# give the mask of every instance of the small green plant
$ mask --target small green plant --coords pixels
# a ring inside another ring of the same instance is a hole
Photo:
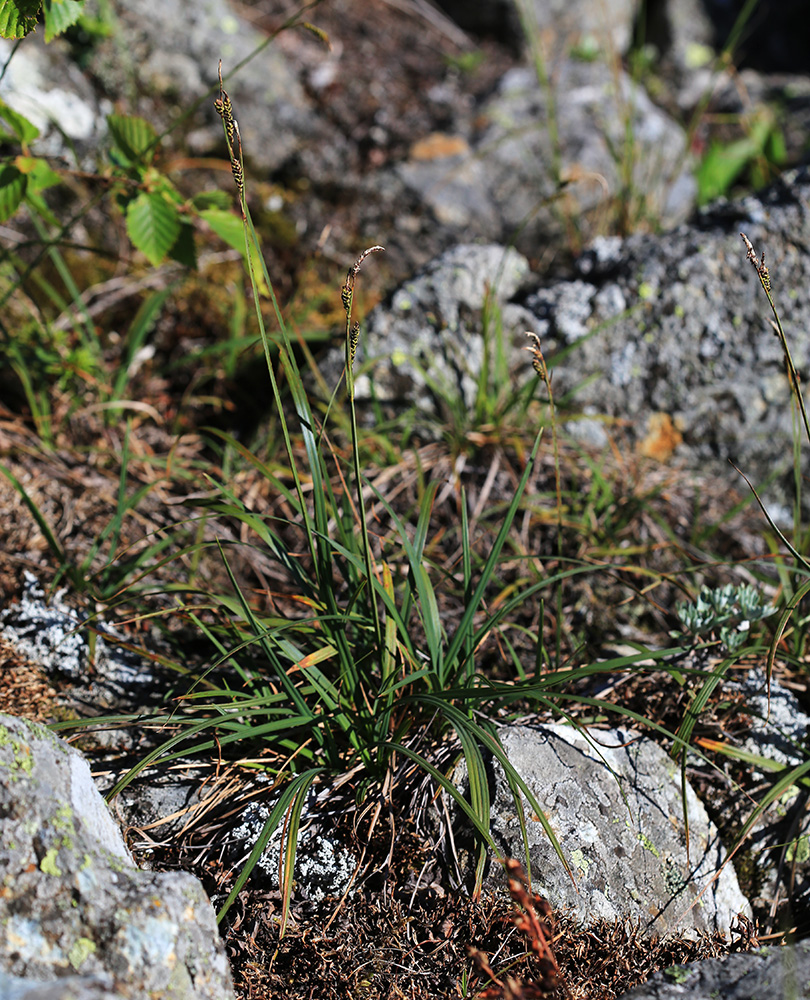
[[[750,638],[751,623],[763,620],[775,613],[777,609],[772,604],[763,604],[760,595],[754,587],[748,584],[736,585],[730,583],[718,588],[702,587],[694,602],[682,602],[675,609],[682,626],[682,631],[670,634],[680,642],[690,638],[694,641],[707,640],[716,636],[730,654],[737,653]]]
[[[490,833],[490,796],[485,757],[492,755],[505,770],[525,840],[524,798],[543,826],[563,865],[570,871],[549,820],[502,750],[495,723],[513,704],[543,706],[567,717],[565,685],[594,673],[629,669],[649,651],[576,670],[564,669],[559,649],[552,659],[544,647],[542,614],[537,637],[537,669],[529,673],[505,637],[507,679],[495,680],[479,667],[479,650],[489,634],[502,635],[512,613],[535,594],[592,569],[581,560],[521,582],[490,605],[488,598],[504,561],[516,558],[505,549],[540,450],[543,428],[537,430],[488,552],[475,562],[465,493],[461,491],[458,584],[464,605],[452,620],[445,615],[443,587],[427,554],[437,481],[424,486],[413,526],[364,477],[354,394],[354,370],[363,330],[354,313],[356,283],[365,260],[383,248],[371,246],[350,266],[341,294],[345,318],[345,381],[350,440],[343,454],[327,446],[328,435],[309,402],[287,326],[263,261],[247,202],[240,133],[228,93],[223,89],[215,105],[223,120],[244,228],[248,269],[287,466],[271,468],[222,431],[218,433],[263,475],[291,513],[271,520],[254,515],[226,480],[208,477],[215,494],[201,502],[207,510],[239,519],[265,557],[274,560],[282,579],[273,612],[260,609],[239,584],[222,549],[232,593],[209,595],[216,625],[189,611],[189,616],[219,651],[204,676],[208,690],[189,692],[178,712],[150,720],[157,727],[173,726],[176,733],[145,757],[112,791],[115,795],[143,768],[193,754],[262,744],[261,764],[277,791],[270,815],[218,915],[222,921],[277,829],[282,828],[280,887],[282,895],[281,934],[288,922],[299,827],[312,787],[352,783],[357,807],[374,824],[385,811],[391,815],[397,785],[415,771],[450,796],[470,823],[478,842],[475,888],[480,889],[487,849],[497,852]],[[529,348],[537,380],[550,393],[549,375],[536,335]],[[261,282],[268,290],[278,330],[271,342],[261,309]],[[462,795],[452,780],[453,766],[463,758],[469,780],[469,798]],[[457,747],[450,763],[439,764],[426,749],[437,741]],[[227,667],[239,682],[214,683],[209,672]],[[601,700],[576,698],[602,710]],[[672,651],[651,654],[656,662]]]
[[[38,19],[41,15],[44,23],[46,43],[79,22],[84,15],[85,0],[0,0],[0,38],[22,39],[36,28]]]
[[[713,142],[704,154],[696,171],[698,186],[698,203],[702,205],[729,193],[734,184],[745,177],[748,186],[757,189],[763,188],[773,177],[786,160],[785,142],[775,114],[766,107],[756,109],[750,116],[738,120],[745,136],[728,143]]]

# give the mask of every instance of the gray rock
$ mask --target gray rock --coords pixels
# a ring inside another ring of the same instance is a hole
[[[807,811],[808,791],[798,786],[792,786],[770,805],[756,821],[742,849],[746,853],[757,895],[751,897],[752,905],[761,912],[776,912],[776,907],[788,901],[793,914],[807,912],[810,907],[810,816]],[[745,714],[752,718],[749,732],[738,732],[736,742],[741,752],[756,755],[750,765],[756,777],[767,786],[768,782],[778,780],[782,774],[770,770],[773,765],[783,765],[787,770],[807,761],[806,741],[810,727],[810,719],[793,692],[773,678],[770,687],[770,704],[767,695],[767,684],[764,669],[758,668],[744,673],[739,681],[724,681],[723,692],[743,691],[745,699]],[[740,822],[746,819],[754,807],[753,802],[739,810]],[[757,765],[755,757],[761,757],[767,764]],[[755,798],[763,798],[760,790]]]
[[[464,0],[439,0],[439,5],[465,30],[477,32],[495,32],[515,41],[527,42],[526,32],[533,34],[555,47],[567,47],[593,38],[600,47],[613,53],[624,54],[630,43],[638,5],[637,0],[530,0],[522,5],[526,24],[522,26],[517,4],[503,0],[476,0],[475,4]]]
[[[714,59],[715,28],[702,0],[678,0],[649,7],[647,11],[646,38],[655,45],[669,73],[674,75],[677,84],[689,86],[689,79],[694,76],[695,71],[708,66]],[[710,78],[704,86],[711,86]]]
[[[117,992],[109,979],[80,976],[70,976],[45,982],[37,982],[8,975],[0,970],[0,997],[4,1000],[120,1000],[121,994]]]
[[[319,796],[311,789],[302,811],[302,818],[298,833],[295,866],[295,900],[319,903],[328,897],[339,898],[350,890],[358,869],[358,858],[329,834],[330,820],[329,790],[323,791]],[[228,862],[235,871],[241,870],[260,835],[271,812],[272,803],[255,801],[248,804],[236,818],[229,832],[225,848]],[[283,825],[279,825],[271,836],[264,851],[257,861],[257,877],[268,879],[273,886],[278,886]]]
[[[224,74],[228,74],[268,39],[244,21],[226,0],[201,0],[192,4],[182,0],[164,0],[159,5],[147,0],[129,0],[116,4],[117,32],[94,53],[89,68],[113,94],[129,96],[141,105],[141,112],[157,125],[169,123],[161,106],[168,99],[171,116],[203,99],[206,124],[195,129],[191,144],[198,155],[221,150],[223,142],[222,126],[205,91],[217,84],[218,59],[222,58]],[[300,148],[302,141],[322,140],[340,146],[343,139],[317,116],[298,79],[279,48],[271,41],[226,84],[240,126],[246,159],[257,170],[275,170]],[[192,121],[199,122],[199,113]]]
[[[771,327],[769,306],[738,234],[745,232],[769,265],[773,292],[798,370],[804,370],[810,358],[810,256],[810,220],[806,207],[810,189],[810,173],[802,171],[788,175],[761,196],[714,204],[692,224],[659,237],[636,235],[624,240],[598,240],[577,262],[578,280],[558,283],[529,296],[524,305],[537,317],[534,328],[554,369],[556,395],[576,389],[575,407],[592,409],[619,422],[643,449],[648,445],[654,415],[662,413],[683,441],[677,451],[695,465],[716,469],[721,462],[724,475],[735,476],[726,463],[730,458],[757,484],[791,463],[793,427],[789,391],[780,344]],[[576,348],[554,366],[554,353],[572,344]]]
[[[112,710],[121,711],[146,710],[163,704],[163,690],[153,666],[139,656],[116,646],[116,640],[122,639],[97,619],[92,622],[97,632],[92,655],[88,639],[90,634],[83,615],[67,602],[67,588],[58,591],[48,598],[35,576],[25,570],[21,599],[0,612],[0,633],[15,649],[45,670],[49,676],[70,684],[63,688],[60,698],[63,704],[74,706],[81,704],[88,715],[101,714]],[[99,742],[112,741],[119,747],[128,740],[125,730],[109,730],[93,734]]]
[[[794,946],[762,948],[755,952],[729,955],[721,959],[710,959],[687,966],[675,966],[655,974],[645,983],[636,987],[623,995],[619,1000],[715,1000],[808,1000],[810,996],[810,942],[803,941]]]
[[[697,186],[689,171],[684,131],[650,101],[645,92],[620,69],[615,71],[602,61],[563,60],[552,81],[559,146],[561,177],[568,183],[561,200],[554,177],[556,154],[549,122],[551,107],[547,90],[539,84],[534,68],[522,67],[508,71],[494,96],[482,109],[478,120],[487,123],[467,153],[462,146],[452,155],[421,160],[410,159],[397,167],[398,176],[410,189],[418,193],[440,224],[463,234],[505,242],[515,241],[517,248],[530,253],[539,241],[561,233],[561,216],[578,221],[594,213],[615,212],[619,200],[629,201],[631,209],[670,225],[683,221],[694,208]],[[632,191],[627,192],[627,163],[630,167]],[[633,137],[632,145],[627,145],[628,116]]]
[[[64,157],[75,163],[73,153],[77,154],[78,167],[93,169],[95,150],[107,133],[105,115],[112,110],[112,104],[98,97],[77,66],[71,62],[66,43],[58,39],[46,46],[42,31],[25,39],[15,52],[12,40],[0,39],[0,63],[4,68],[0,86],[0,97],[14,110],[28,118],[40,130],[40,137],[32,142],[32,151],[39,155],[57,158]]]
[[[435,260],[420,274],[396,290],[389,305],[375,309],[369,316],[367,329],[361,336],[357,365],[356,395],[359,401],[370,398],[372,378],[376,398],[383,402],[415,403],[429,413],[442,397],[461,398],[466,406],[472,406],[485,346],[481,330],[481,315],[488,289],[496,302],[501,304],[512,298],[530,274],[528,262],[516,251],[495,245],[456,246]],[[339,371],[344,361],[339,351],[328,364]]]
[[[115,996],[137,1000],[148,995],[170,996],[176,1000],[226,1000],[234,995],[227,958],[216,928],[213,910],[198,880],[187,873],[150,873],[137,869],[93,781],[85,758],[42,726],[0,715],[0,877],[0,970],[12,978],[9,990],[21,991],[20,979],[45,991],[30,993],[30,998],[51,997],[67,1000],[73,990],[55,980],[80,978],[75,995],[85,1000]]]
[[[737,913],[751,913],[731,864],[719,871],[725,856],[716,831],[689,784],[686,789],[690,836],[688,855],[684,832],[680,768],[656,743],[628,730],[593,731],[589,740],[579,731],[558,724],[533,728],[507,727],[499,733],[507,758],[532,791],[558,839],[575,880],[575,886],[555,852],[543,828],[524,798],[533,889],[547,898],[555,908],[570,909],[578,920],[638,920],[648,932],[728,930]],[[493,760],[494,784],[491,813],[491,832],[503,855],[520,859],[525,856],[515,802],[501,766]],[[493,886],[503,884],[503,872],[493,863],[487,879]]]

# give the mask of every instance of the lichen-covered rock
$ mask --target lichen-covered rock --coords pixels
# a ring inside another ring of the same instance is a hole
[[[688,783],[686,790],[690,838],[687,853],[679,766],[653,741],[627,730],[600,730],[589,737],[570,727],[547,725],[539,727],[506,727],[499,733],[507,758],[535,796],[559,842],[574,879],[567,874],[541,823],[524,798],[533,889],[546,897],[555,908],[570,909],[579,920],[638,920],[649,932],[727,931],[737,914],[751,912],[731,865],[721,868],[725,856],[715,828]],[[525,855],[517,809],[502,766],[493,760],[495,784],[491,810],[491,833],[504,856],[522,859]],[[503,871],[493,862],[487,880],[493,886],[503,885]]]
[[[408,407],[415,404],[426,413],[438,410],[441,398],[461,398],[466,406],[472,407],[484,354],[482,317],[488,294],[495,305],[508,301],[530,275],[529,263],[516,251],[492,244],[456,246],[430,263],[422,272],[401,286],[394,294],[390,303],[373,311],[361,339],[356,368],[356,394],[359,401],[371,398],[373,392],[378,401]],[[335,355],[328,366],[339,371],[343,356]]]
[[[773,292],[797,368],[802,372],[810,359],[810,213],[810,172],[803,170],[786,176],[760,196],[714,204],[694,222],[661,236],[637,235],[624,240],[600,239],[578,260],[578,278],[540,289],[524,303],[535,316],[535,330],[551,363],[560,349],[574,347],[554,368],[555,394],[575,391],[574,404],[616,420],[641,444],[650,431],[650,418],[665,413],[682,441],[677,451],[695,465],[720,460],[730,477],[729,458],[758,484],[792,461],[794,423],[782,349],[772,327],[770,309],[754,269],[748,263],[740,232],[746,232],[758,253],[766,252]]]
[[[608,52],[623,55],[629,46],[639,5],[635,0],[532,0],[522,5],[525,16],[525,27],[521,26],[520,6],[508,0],[476,0],[475,4],[467,0],[439,0],[439,4],[463,29],[475,32],[499,33],[516,42],[528,44],[531,34],[541,36],[547,45],[560,49],[592,41]]]
[[[93,998],[104,996],[98,989],[131,1000],[228,1000],[233,994],[229,965],[216,926],[213,910],[199,881],[188,873],[146,873],[135,866],[118,829],[94,785],[85,757],[43,727],[9,716],[0,718],[0,971],[32,984],[79,977]],[[41,996],[68,996],[61,992]]]
[[[619,1000],[702,1000],[712,998],[729,1000],[810,1000],[810,943],[806,940],[795,945],[763,948],[751,953],[734,954],[718,959],[711,959],[685,966],[678,965],[656,973],[645,983],[624,994]]]

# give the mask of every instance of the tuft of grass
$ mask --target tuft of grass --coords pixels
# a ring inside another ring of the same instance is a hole
[[[382,816],[394,814],[398,785],[416,772],[449,796],[469,822],[477,841],[473,890],[479,894],[488,850],[498,857],[489,827],[491,808],[486,758],[496,758],[506,773],[525,840],[524,799],[542,824],[563,866],[568,869],[564,852],[541,808],[506,756],[498,738],[497,721],[529,706],[572,719],[570,685],[636,666],[650,651],[573,669],[562,660],[563,583],[594,570],[587,561],[566,561],[562,554],[560,461],[550,377],[537,336],[530,333],[534,384],[546,387],[550,415],[558,529],[558,568],[529,576],[494,603],[488,600],[505,561],[517,558],[505,550],[540,453],[545,428],[538,428],[487,555],[475,561],[465,491],[460,490],[460,585],[465,603],[452,625],[444,616],[441,580],[432,572],[427,552],[438,481],[426,483],[411,525],[364,475],[354,395],[354,366],[361,347],[362,324],[353,314],[356,285],[366,260],[383,247],[369,247],[350,266],[340,296],[345,315],[345,405],[349,420],[349,442],[340,451],[330,444],[327,424],[318,419],[305,388],[295,346],[264,263],[248,205],[239,125],[224,88],[215,104],[222,117],[243,222],[246,260],[271,389],[287,461],[283,469],[271,469],[225,433],[219,435],[266,477],[268,489],[277,494],[286,513],[270,518],[255,515],[226,480],[206,476],[213,494],[204,503],[206,510],[237,520],[253,547],[276,564],[280,581],[274,592],[274,613],[261,609],[241,585],[221,548],[232,591],[209,595],[216,625],[194,614],[189,617],[219,652],[202,675],[206,689],[187,693],[174,713],[149,720],[149,726],[173,728],[173,735],[147,754],[112,790],[114,796],[148,766],[214,750],[239,759],[248,753],[270,780],[274,796],[269,816],[218,914],[222,921],[275,833],[281,831],[279,888],[282,896],[281,936],[289,923],[298,835],[311,789],[352,784],[359,815],[370,817],[371,831]],[[528,671],[513,650],[500,680],[479,667],[479,649],[522,605],[548,588],[557,590],[557,640],[554,652],[545,650],[542,616],[535,637],[536,669]],[[466,798],[451,777],[457,760],[463,759],[470,784]],[[456,750],[442,763],[427,750],[449,740]],[[275,333],[267,330],[261,304],[268,299],[275,318]],[[604,708],[603,701],[580,695],[578,704]],[[683,651],[677,649],[654,652],[654,663]],[[645,722],[639,713],[616,706],[626,717]],[[226,669],[234,680],[218,682]],[[534,562],[528,551],[516,560]]]

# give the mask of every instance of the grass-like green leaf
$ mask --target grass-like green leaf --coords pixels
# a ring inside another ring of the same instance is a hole
[[[272,836],[290,807],[298,802],[302,805],[308,790],[323,768],[314,768],[294,778],[286,787],[275,804],[244,866],[217,916],[217,922],[220,923],[239,894],[263,853]],[[297,821],[296,823],[296,836],[293,840],[293,846],[290,850],[291,860],[287,870],[291,872],[295,854],[295,842],[297,838]],[[292,885],[287,882],[284,887],[286,892],[285,901],[288,908]],[[288,828],[287,840],[289,844],[290,832]],[[300,805],[298,805],[298,817],[300,818]]]

